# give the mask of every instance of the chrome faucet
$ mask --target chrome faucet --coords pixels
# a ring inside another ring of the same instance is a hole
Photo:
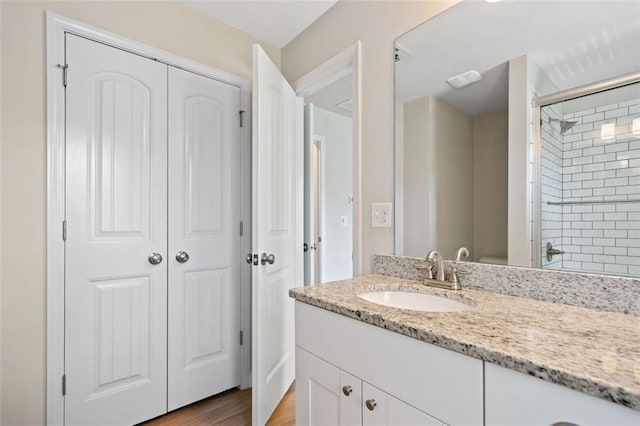
[[[444,272],[443,257],[437,250],[432,250],[428,252],[426,257],[428,268],[427,275],[432,275],[426,278],[434,279],[443,282],[445,281]]]
[[[453,290],[461,290],[459,275],[468,275],[469,272],[458,269],[455,265],[451,267],[447,274],[445,274],[443,257],[437,250],[430,250],[426,257],[427,267],[417,266],[418,269],[425,269],[424,285]],[[459,249],[456,256],[456,260],[463,256],[468,256],[468,250],[464,247]]]

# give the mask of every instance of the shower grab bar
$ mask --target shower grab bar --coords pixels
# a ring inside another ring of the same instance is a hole
[[[640,203],[640,198],[638,199],[629,199],[605,200],[569,201],[556,202],[548,201],[545,203],[548,205],[573,205],[596,204],[606,204],[629,203]]]

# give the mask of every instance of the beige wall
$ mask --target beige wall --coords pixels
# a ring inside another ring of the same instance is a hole
[[[465,113],[438,99],[431,97],[429,123],[433,128],[430,132],[430,142],[434,155],[431,164],[435,166],[431,172],[428,184],[432,193],[430,210],[436,212],[436,218],[431,229],[435,236],[429,249],[437,248],[444,257],[453,259],[459,247],[473,247],[473,119]]]
[[[474,181],[473,226],[474,234],[472,256],[475,261],[481,256],[507,257],[507,250],[508,168],[507,162],[508,148],[508,111],[502,111],[479,116],[474,119]]]
[[[362,40],[362,85],[363,93],[362,106],[363,151],[362,156],[363,204],[363,273],[371,272],[374,253],[393,253],[393,228],[371,228],[370,204],[377,202],[393,202],[394,180],[394,75],[393,42],[395,38],[455,3],[455,1],[359,1],[341,0],[282,50],[282,71],[289,80],[293,81],[357,41]]]
[[[452,258],[459,247],[473,248],[474,149],[474,120],[463,112],[435,97],[425,97],[404,104],[404,204],[402,209],[404,221],[404,244],[403,251],[405,255],[423,257],[430,249],[437,249],[445,257]]]
[[[430,239],[430,223],[433,219],[429,209],[430,202],[427,187],[429,180],[429,173],[433,171],[434,159],[429,153],[428,137],[429,133],[429,97],[423,97],[404,104],[403,125],[404,130],[403,137],[403,206],[396,206],[396,212],[402,212],[402,218],[397,213],[396,222],[402,219],[403,235],[402,254],[409,256],[424,256],[433,243]],[[398,243],[395,248],[400,249]]]
[[[534,188],[532,183],[535,177],[531,175],[534,160],[532,156],[534,149],[534,128],[540,128],[537,123],[534,127],[532,101],[535,96],[543,96],[557,91],[552,82],[528,56],[525,55],[509,60],[508,148],[508,264],[514,266],[534,266],[539,265],[540,259],[534,259],[532,248],[535,231],[532,224]],[[521,167],[524,163],[528,167]]]
[[[1,270],[1,382],[2,392],[0,424],[43,424],[45,413],[45,349],[46,345],[45,242],[46,172],[45,107],[45,10],[49,10],[246,78],[251,76],[251,45],[258,41],[246,34],[197,13],[176,2],[21,2],[1,2],[1,62],[2,111],[0,180],[1,184]],[[280,50],[262,43],[276,64],[280,63]]]

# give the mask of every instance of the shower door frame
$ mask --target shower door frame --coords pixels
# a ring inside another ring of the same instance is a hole
[[[532,226],[532,259],[534,268],[542,268],[542,238],[541,207],[541,157],[542,151],[541,108],[558,103],[633,84],[640,82],[640,71],[600,81],[547,95],[532,98],[533,149],[532,156],[534,165],[530,184],[533,185],[532,192],[533,199],[531,208]]]

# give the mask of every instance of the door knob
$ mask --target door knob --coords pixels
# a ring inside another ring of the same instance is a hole
[[[266,255],[268,254],[264,253],[261,256],[261,264],[264,265],[267,263],[268,263],[272,266],[275,262],[275,256],[272,254]]]
[[[184,263],[188,261],[189,259],[189,254],[183,251],[180,251],[176,256],[176,260],[180,263]]]
[[[346,385],[342,387],[342,390],[345,396],[349,396],[352,392],[353,390],[351,386]]]
[[[161,263],[163,259],[162,255],[160,253],[154,252],[148,258],[149,263],[153,265],[156,265]]]
[[[373,399],[369,399],[368,401],[367,399],[365,403],[367,408],[371,411],[373,411],[377,405],[376,401]]]

